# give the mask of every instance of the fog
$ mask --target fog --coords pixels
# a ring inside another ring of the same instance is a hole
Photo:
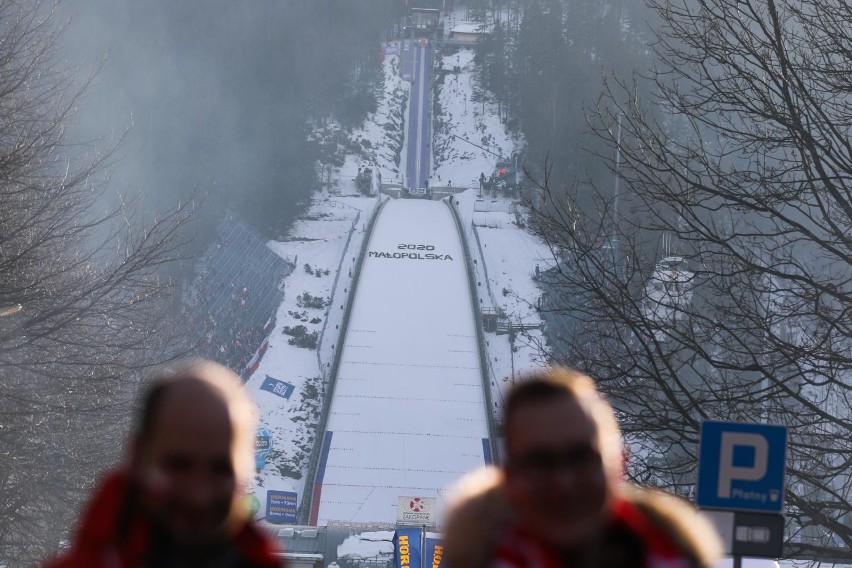
[[[392,10],[375,10],[388,2],[360,2],[353,6],[334,1],[241,3],[197,1],[68,0],[58,5],[58,21],[69,22],[59,42],[59,51],[80,84],[93,74],[69,137],[87,151],[112,147],[126,134],[111,170],[111,191],[138,198],[146,211],[158,212],[189,196],[206,202],[194,225],[200,233],[194,253],[209,240],[211,229],[226,207],[233,207],[267,236],[282,235],[313,191],[315,151],[305,140],[309,123],[329,117],[353,66],[376,53],[382,29],[390,19]]]
[[[700,419],[770,420],[789,426],[788,499],[788,554],[847,553],[852,542],[848,448],[850,219],[847,60],[803,66],[848,43],[848,5],[842,0],[803,0],[829,7],[802,11],[792,0],[779,2],[791,23],[778,42],[763,0],[714,0],[721,13],[689,11],[699,2],[659,2],[680,9],[653,13],[644,0],[420,0],[419,7],[441,7],[444,20],[428,41],[401,44],[406,8],[418,0],[63,0],[57,5],[0,0],[0,19],[12,41],[0,42],[0,56],[22,46],[20,59],[0,57],[1,79],[14,88],[0,96],[0,133],[11,165],[1,168],[0,257],[5,284],[0,287],[0,425],[2,492],[13,497],[0,516],[0,566],[30,565],[62,544],[96,475],[120,458],[138,381],[159,364],[187,355],[210,357],[240,372],[257,397],[270,439],[278,441],[255,498],[298,493],[304,518],[327,428],[336,366],[342,357],[355,290],[366,249],[383,199],[346,193],[352,188],[368,194],[384,180],[386,194],[404,196],[401,156],[412,139],[410,106],[434,129],[419,146],[432,154],[429,189],[451,193],[473,257],[477,287],[445,289],[447,278],[411,278],[423,291],[380,272],[373,280],[403,293],[406,308],[460,302],[490,321],[468,353],[479,350],[488,410],[529,363],[561,363],[589,373],[616,407],[631,449],[630,477],[693,498]],[[414,67],[414,45],[435,50],[430,106],[409,104],[405,59]],[[387,362],[387,393],[409,377],[410,400],[419,402],[441,355],[432,353],[415,372]],[[37,61],[45,37],[24,45],[31,12],[52,9],[63,29],[45,62]],[[433,337],[437,329],[391,305],[392,294],[374,285],[368,312]],[[446,229],[432,235],[424,217],[399,221],[389,247],[447,237]],[[414,362],[415,355],[393,345],[406,337],[388,324],[387,340],[367,339],[354,347]],[[188,199],[201,205],[187,226],[174,219],[147,232],[146,225]],[[104,207],[127,200],[127,214],[85,224],[100,186]],[[500,158],[511,158],[526,175],[478,186]],[[407,403],[379,413],[362,404],[356,411],[378,421],[409,411]],[[479,39],[446,39],[461,22],[481,26]],[[440,323],[456,329],[472,322],[455,308]],[[434,337],[406,339],[404,349],[440,346]],[[61,103],[79,90],[73,121],[66,121]],[[103,171],[84,167],[103,153],[110,156]],[[786,42],[798,48],[784,60],[774,47]],[[215,243],[215,229],[229,208],[240,218],[229,217]],[[719,21],[746,34],[716,34]],[[265,388],[267,381],[290,388],[286,396]],[[474,451],[488,447],[484,434],[475,434]],[[351,452],[374,469],[369,452]],[[179,287],[161,274],[187,276]]]

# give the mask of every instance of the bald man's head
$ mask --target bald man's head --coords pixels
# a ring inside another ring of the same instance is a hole
[[[202,546],[221,537],[245,520],[238,503],[242,489],[252,476],[255,423],[255,409],[237,376],[228,369],[209,361],[195,361],[190,363],[166,369],[154,378],[145,397],[135,439],[131,466],[133,474],[140,487],[140,505],[150,514],[157,525],[177,543]]]

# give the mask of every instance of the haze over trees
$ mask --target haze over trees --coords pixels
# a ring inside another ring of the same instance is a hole
[[[279,2],[243,3],[204,0],[139,2],[134,0],[62,0],[60,13],[72,22],[61,40],[64,54],[84,71],[105,56],[103,68],[86,95],[80,125],[74,131],[82,138],[94,138],[132,126],[113,183],[132,194],[141,193],[145,203],[154,205],[184,199],[195,191],[207,198],[199,217],[201,232],[193,250],[204,248],[224,207],[234,207],[242,217],[267,236],[283,235],[319,182],[315,162],[324,149],[308,142],[308,135],[314,127],[334,119],[352,125],[374,107],[380,72],[380,43],[389,35],[404,5],[390,0],[287,0]]]
[[[791,428],[788,480],[788,553],[837,554],[840,542],[850,551],[850,233],[850,76],[852,8],[843,0],[656,0],[651,14],[637,1],[471,0],[471,15],[494,24],[494,33],[477,50],[481,84],[497,96],[506,123],[526,135],[526,161],[544,187],[536,206],[534,228],[554,247],[559,269],[546,277],[547,309],[566,323],[566,334],[550,346],[553,359],[588,371],[615,402],[635,454],[629,468],[634,478],[690,495],[700,420],[718,418],[788,424]],[[49,7],[0,0],[0,521],[0,564],[31,565],[59,544],[95,474],[115,459],[125,433],[139,375],[184,351],[179,322],[169,322],[172,290],[158,272],[180,255],[192,191],[208,195],[201,231],[230,203],[269,236],[283,233],[316,183],[315,159],[324,149],[305,144],[309,128],[333,119],[352,125],[371,108],[379,43],[404,5],[390,0],[295,0],[251,4],[196,0],[151,2],[102,0],[91,13],[66,0],[57,19],[41,20]],[[110,43],[110,55],[87,95],[57,63],[57,46],[74,51],[83,78]],[[113,186],[166,215],[143,214],[102,200],[109,164],[116,164]],[[112,143],[76,144],[114,130],[119,140],[132,123],[129,142],[115,154]],[[63,41],[57,44],[57,22],[78,12]],[[69,121],[79,106],[84,125],[67,138]],[[612,192],[616,167],[620,178],[619,199]],[[657,43],[646,29],[646,19],[657,30]],[[684,259],[659,266],[665,255]],[[552,169],[538,167],[549,154]]]
[[[600,95],[602,77],[613,72],[628,76],[634,69],[647,67],[651,53],[647,46],[650,34],[646,24],[651,14],[640,0],[601,2],[594,0],[535,0],[502,2],[470,1],[472,16],[481,18],[492,33],[476,45],[476,59],[479,84],[494,95],[501,109],[501,115],[509,128],[520,131],[527,142],[522,155],[525,166],[539,179],[543,174],[543,162],[549,157],[551,182],[558,185],[575,181],[611,179],[611,174],[597,161],[582,150],[601,147],[588,133],[584,107],[593,104]]]
[[[227,204],[237,207],[255,226],[273,235],[284,231],[314,187],[313,161],[318,150],[305,143],[309,125],[331,119],[355,121],[371,108],[370,68],[377,67],[381,32],[392,16],[375,17],[388,2],[303,2],[271,3],[251,10],[225,2],[164,2],[157,8],[139,2],[95,2],[80,11],[73,1],[59,5],[0,0],[0,419],[0,565],[29,566],[54,551],[74,525],[78,509],[97,475],[117,460],[127,434],[140,380],[156,365],[191,352],[185,318],[177,317],[176,282],[164,275],[175,262],[192,257]],[[195,206],[206,195],[206,204],[200,215]],[[109,58],[99,61],[110,44]]]
[[[589,125],[605,149],[596,151],[620,182],[565,185],[546,179],[543,204],[536,208],[535,230],[552,245],[559,267],[546,278],[548,317],[564,326],[550,347],[553,359],[589,371],[621,411],[621,421],[635,454],[629,469],[635,478],[689,495],[694,491],[698,433],[701,420],[713,419],[784,424],[790,427],[787,474],[787,554],[849,558],[852,545],[850,384],[852,261],[852,164],[849,61],[852,50],[852,7],[844,0],[656,0],[651,4],[661,22],[653,46],[656,62],[644,76],[626,75],[605,81],[604,94],[589,111]]]
[[[0,2],[0,546],[0,565],[29,567],[55,549],[75,517],[78,503],[97,473],[114,460],[126,431],[139,377],[155,365],[180,354],[186,347],[179,339],[180,323],[172,320],[169,282],[157,277],[160,267],[178,257],[182,242],[177,236],[192,210],[186,203],[178,204],[153,221],[143,224],[126,204],[105,205],[107,165],[112,156],[110,147],[74,155],[66,132],[85,83],[78,83],[56,64],[56,26],[47,7],[8,0]]]

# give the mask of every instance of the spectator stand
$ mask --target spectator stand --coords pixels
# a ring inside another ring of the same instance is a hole
[[[283,279],[294,270],[296,264],[280,257],[267,247],[263,238],[229,210],[218,226],[216,241],[210,245],[196,265],[196,276],[184,295],[188,314],[192,322],[199,355],[212,359],[242,374],[246,379],[251,366],[256,367],[267,345],[265,341],[273,327],[275,314],[284,296]]]

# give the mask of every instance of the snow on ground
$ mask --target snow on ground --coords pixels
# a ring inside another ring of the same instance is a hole
[[[540,347],[544,339],[540,328],[542,321],[536,308],[541,292],[535,283],[536,265],[541,272],[552,264],[552,257],[547,246],[524,228],[523,217],[515,216],[516,205],[512,199],[501,197],[478,199],[476,190],[468,190],[457,197],[471,253],[476,260],[475,269],[482,308],[501,311],[512,324],[524,328],[515,335],[514,347],[509,333],[485,333],[493,390],[493,398],[500,410],[506,392],[517,378],[546,365],[540,354]],[[524,208],[518,208],[520,214]]]
[[[780,564],[776,561],[771,559],[743,558],[741,561],[742,568],[778,568]],[[732,558],[723,558],[712,564],[713,568],[733,568],[734,564]]]
[[[393,558],[394,550],[393,539],[395,535],[395,531],[369,531],[348,537],[342,544],[337,547],[337,559],[345,559],[351,562],[372,562],[378,564],[382,562],[387,562]]]
[[[332,174],[332,192],[319,191],[309,212],[294,225],[286,241],[268,243],[275,252],[297,263],[297,269],[285,279],[286,293],[270,338],[270,348],[246,385],[260,407],[260,422],[272,433],[275,450],[258,476],[254,493],[261,505],[257,517],[265,517],[266,489],[297,492],[300,502],[305,480],[297,458],[301,448],[310,450],[310,428],[306,428],[312,408],[302,396],[311,385],[322,391],[321,368],[331,362],[331,346],[337,342],[343,302],[351,280],[352,259],[359,251],[367,222],[377,200],[357,196],[353,179],[359,167],[375,163],[387,182],[401,178],[397,152],[404,156],[402,124],[408,89],[396,72],[399,62],[392,43],[387,45],[385,62],[385,93],[378,110],[351,137],[347,147],[360,149],[346,154],[343,166]],[[477,260],[475,272],[483,307],[500,308],[516,323],[533,324],[539,320],[534,308],[540,293],[534,282],[535,268],[553,261],[545,246],[518,225],[512,200],[500,197],[477,200],[478,188],[456,195],[473,257]],[[445,74],[438,101],[443,111],[443,129],[436,134],[436,145],[441,147],[430,184],[475,187],[480,172],[490,173],[497,158],[455,138],[450,133],[488,147],[501,156],[509,156],[520,144],[504,131],[496,115],[496,105],[490,102],[473,102],[472,51],[463,49],[439,62],[444,70],[459,66],[461,74]],[[511,383],[512,368],[516,373],[541,366],[535,347],[542,336],[534,329],[517,339],[514,353],[510,348],[508,335],[485,334],[496,401],[500,402],[501,390]],[[340,558],[380,559],[392,554],[391,531],[380,531],[349,538],[337,549]],[[429,412],[445,415],[445,408],[429,409],[420,400],[440,386],[415,376],[412,381],[422,383],[422,391],[390,413],[355,407],[355,411],[381,424],[391,413],[420,424]],[[290,346],[281,330],[303,324],[309,333],[324,331],[319,351]],[[402,463],[430,463],[445,451],[444,447],[429,449],[429,444],[408,444],[401,449]],[[454,471],[441,473],[441,480],[429,480],[435,492],[451,484],[462,471],[482,463],[481,448],[474,448],[471,458],[458,463]],[[289,400],[259,389],[267,374],[295,386]],[[296,298],[305,292],[320,298],[333,297],[333,303],[322,310],[298,307]],[[384,379],[388,391],[400,398],[397,381],[412,380],[410,373],[389,373]],[[384,513],[358,516],[372,521],[388,518],[387,509],[396,506],[385,498]],[[777,566],[776,562],[747,559],[743,566]],[[387,298],[412,291],[407,289],[386,291]],[[433,294],[445,290],[444,281],[432,285]],[[803,566],[803,562],[783,561],[782,566]],[[729,560],[716,564],[721,568],[732,565]],[[381,458],[363,467],[381,464]],[[313,273],[305,272],[304,265],[309,264]],[[474,236],[474,224],[481,246]],[[411,223],[411,229],[423,223]]]
[[[449,208],[444,203],[424,200],[392,200],[382,210],[367,249],[343,350],[326,436],[330,441],[326,469],[317,476],[322,480],[318,519],[320,524],[331,520],[355,522],[396,522],[399,496],[436,497],[441,512],[440,492],[467,471],[490,462],[487,422],[474,324],[463,253]]]
[[[443,56],[438,63],[438,70],[435,75],[440,82],[437,86],[437,102],[442,114],[434,117],[435,131],[433,141],[433,173],[430,179],[430,186],[478,187],[478,178],[482,172],[488,177],[501,157],[508,160],[520,143],[516,137],[508,133],[499,119],[497,105],[489,93],[474,94],[474,76],[473,49],[460,47],[456,52]],[[458,67],[459,73],[453,72]]]
[[[316,133],[319,138],[337,140],[338,151],[343,161],[342,167],[329,164],[321,164],[323,181],[331,181],[331,190],[335,193],[350,194],[357,193],[355,178],[362,167],[380,171],[383,183],[401,183],[404,176],[404,126],[409,95],[409,84],[399,75],[401,41],[397,40],[384,45],[383,71],[384,75],[384,90],[378,102],[377,110],[369,115],[361,126],[348,133],[343,132],[340,124],[333,124]]]
[[[303,465],[310,448],[318,409],[315,403],[324,389],[322,369],[328,370],[337,340],[343,305],[351,280],[351,269],[376,199],[357,196],[354,179],[359,167],[377,165],[386,184],[402,177],[397,155],[404,156],[403,125],[408,86],[398,75],[398,44],[390,43],[385,47],[385,92],[377,110],[343,144],[343,166],[329,172],[330,187],[317,193],[310,211],[294,226],[287,240],[269,244],[278,254],[297,261],[297,269],[285,281],[286,293],[270,338],[270,347],[259,367],[246,384],[260,407],[261,424],[272,433],[274,448],[258,478],[254,492],[261,505],[257,518],[265,517],[266,490],[295,491],[301,500],[304,489]],[[499,307],[517,323],[536,324],[534,305],[540,295],[533,278],[536,263],[543,269],[547,251],[516,223],[512,201],[502,197],[476,202],[476,189],[457,195],[472,255],[477,259],[476,272],[484,307]],[[463,48],[439,61],[440,68],[451,70],[458,66],[461,73],[444,75],[438,98],[444,116],[434,118],[443,124],[435,139],[436,153],[430,185],[473,186],[482,171],[489,176],[498,158],[454,137],[450,133],[490,149],[499,156],[510,156],[520,143],[505,131],[496,114],[496,106],[486,92],[484,101],[473,102],[473,51]],[[508,335],[486,334],[491,375],[497,403],[512,374],[539,366],[534,347],[541,334],[533,329],[528,337],[520,335],[512,352]],[[452,484],[457,476],[483,462],[481,443],[448,471],[435,475],[429,494]],[[318,351],[289,345],[282,329],[304,324],[307,333],[324,332]],[[432,449],[417,443],[403,453],[406,460],[429,462],[446,450],[443,446]],[[295,386],[289,400],[259,389],[267,375]],[[336,285],[331,305],[323,309],[298,307],[296,298],[306,292],[313,297],[330,298]],[[359,519],[384,520],[397,503],[386,498],[375,519],[364,512],[357,515]],[[411,400],[413,411],[402,405],[388,415],[375,411],[375,419],[402,413],[409,419],[421,405]],[[420,218],[405,230],[421,231],[429,227]],[[439,387],[423,379],[423,397]],[[473,235],[472,221],[477,223],[482,252]],[[467,323],[453,321],[455,330],[474,323],[471,317]],[[444,282],[436,282],[434,290],[448,290]],[[398,372],[397,379],[418,375]],[[451,301],[465,303],[466,293]],[[430,412],[444,413],[446,405]],[[398,296],[406,291],[391,287]],[[483,263],[487,265],[488,278],[484,277]],[[307,262],[314,274],[304,271]],[[389,290],[383,301],[393,297]]]
[[[401,130],[405,115],[409,86],[400,76],[399,71],[400,59],[399,55],[400,41],[388,43],[384,48],[386,55],[383,63],[385,92],[385,96],[380,98],[377,111],[367,118],[362,127],[353,132],[352,137],[362,146],[369,145],[365,158],[359,162],[355,156],[348,155],[347,160],[340,172],[342,179],[356,176],[358,165],[369,166],[377,166],[385,182],[402,179],[405,170],[400,169],[401,152],[403,141]],[[354,160],[355,170],[352,170]]]
[[[260,422],[272,435],[273,448],[262,471],[258,474],[253,492],[261,505],[256,518],[266,518],[266,490],[296,492],[300,504],[303,493],[305,469],[313,443],[321,399],[336,344],[348,289],[351,285],[354,259],[359,252],[370,216],[377,204],[376,198],[360,197],[353,181],[360,167],[378,168],[386,182],[399,177],[399,156],[402,151],[402,130],[408,87],[399,76],[398,44],[390,43],[385,46],[386,56],[383,63],[385,88],[376,111],[367,117],[363,125],[351,133],[344,133],[340,126],[333,124],[315,134],[325,140],[334,140],[343,160],[342,167],[322,166],[323,179],[330,182],[326,189],[317,192],[310,209],[292,228],[286,241],[268,243],[271,249],[283,257],[296,261],[297,268],[285,281],[285,297],[277,313],[276,325],[270,335],[269,348],[256,371],[247,382],[247,387],[259,406]],[[318,334],[318,348],[312,349],[290,345],[291,336],[283,334],[285,327],[293,328],[304,325],[306,334]],[[294,387],[289,399],[261,389],[267,376],[284,381]],[[305,293],[329,304],[320,309],[298,306],[299,298]]]
[[[827,560],[823,561],[787,559],[776,561],[761,559],[758,560],[749,558],[743,560],[743,568],[783,568],[852,568],[852,564],[835,562]],[[731,568],[733,563],[730,559],[724,559],[716,564],[713,568]]]
[[[268,244],[278,254],[296,262],[297,269],[286,278],[284,299],[277,312],[276,323],[269,337],[269,347],[259,366],[246,383],[249,391],[259,407],[259,424],[271,433],[273,448],[262,471],[258,474],[253,491],[261,505],[257,518],[265,518],[266,490],[292,491],[301,495],[304,483],[303,471],[313,440],[313,426],[319,411],[317,398],[324,388],[317,350],[289,345],[290,336],[283,333],[284,329],[304,325],[307,334],[323,332],[323,322],[328,321],[321,345],[328,345],[336,340],[335,321],[339,323],[340,317],[338,307],[347,285],[346,278],[337,279],[338,289],[334,295],[334,304],[329,304],[341,260],[358,252],[364,233],[364,223],[375,204],[375,198],[332,198],[325,194],[319,194],[306,214],[293,225],[287,240]],[[260,388],[267,376],[286,382],[294,387],[291,395],[286,398]],[[324,308],[311,308],[298,305],[305,293],[327,304]]]
[[[475,93],[473,51],[469,48],[461,48],[454,53],[444,56],[438,65],[447,73],[437,73],[440,81],[438,102],[443,114],[433,121],[436,125],[434,152],[436,165],[430,185],[434,187],[446,185],[471,188],[457,196],[471,253],[478,261],[475,267],[482,307],[502,310],[514,324],[529,326],[541,325],[541,321],[535,309],[541,293],[534,281],[536,264],[543,270],[552,263],[552,256],[546,246],[518,223],[527,213],[514,199],[486,194],[478,200],[480,172],[490,177],[498,160],[497,155],[508,158],[522,146],[522,140],[507,131],[499,119],[497,105],[491,93]],[[486,333],[487,345],[495,402],[502,407],[503,392],[512,384],[512,378],[543,366],[538,350],[543,340],[541,330],[531,329],[518,334],[512,351],[508,334]],[[462,11],[447,19],[451,23],[461,18]],[[490,153],[472,145],[465,140],[488,149]]]

